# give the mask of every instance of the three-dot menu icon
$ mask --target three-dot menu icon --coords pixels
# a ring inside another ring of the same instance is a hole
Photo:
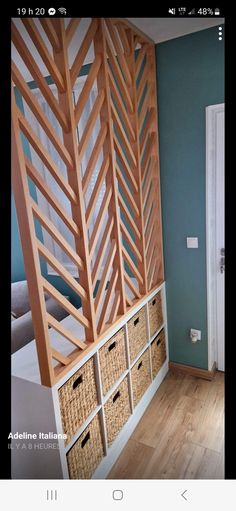
[[[222,41],[222,30],[223,30],[221,26],[219,27],[218,28],[218,40],[221,41]]]

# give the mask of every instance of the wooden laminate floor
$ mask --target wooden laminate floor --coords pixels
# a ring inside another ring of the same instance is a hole
[[[213,381],[209,381],[183,374],[169,372],[159,388],[117,461],[108,475],[108,479],[224,479],[224,373],[217,372]]]

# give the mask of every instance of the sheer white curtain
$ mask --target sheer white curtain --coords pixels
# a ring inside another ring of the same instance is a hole
[[[67,179],[67,171],[64,163],[38,122],[24,102],[24,112],[27,119],[45,147],[63,176]],[[46,182],[70,217],[71,217],[71,207],[69,201],[50,173],[39,158],[33,148],[31,148],[31,156],[32,162],[36,168],[41,174]],[[72,247],[74,247],[74,238],[72,234],[57,214],[38,189],[37,191],[37,199],[40,207]],[[73,276],[78,277],[77,267],[74,264],[48,234],[44,228],[43,231],[44,244],[67,269]],[[78,143],[81,138],[97,94],[95,86],[91,92],[77,128],[77,133]],[[35,94],[46,116],[54,128],[63,143],[61,128],[56,118],[44,98],[37,89]],[[84,175],[91,154],[100,129],[100,121],[98,117],[81,163],[81,174]],[[89,201],[95,185],[98,173],[102,163],[103,155],[101,151],[96,164],[88,188],[84,197],[86,208]],[[94,210],[89,229],[89,236],[91,235],[105,191],[105,182],[100,191]],[[74,104],[76,104],[84,83],[86,77],[82,77],[77,80],[73,93],[73,98]],[[47,264],[48,273],[56,275],[54,270]],[[56,96],[56,89],[52,85],[52,89]],[[94,259],[98,251],[95,250]]]

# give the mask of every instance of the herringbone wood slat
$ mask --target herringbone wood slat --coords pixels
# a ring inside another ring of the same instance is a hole
[[[33,19],[23,18],[22,22],[28,38],[19,29],[19,23],[12,21],[12,38],[13,44],[39,91],[56,118],[62,131],[62,139],[58,134],[24,77],[24,72],[14,60],[12,66],[13,83],[66,167],[66,175],[62,174],[47,148],[16,103],[13,93],[14,154],[15,162],[13,173],[21,172],[13,181],[24,255],[28,269],[28,274],[37,288],[38,309],[32,310],[34,322],[37,322],[36,339],[42,383],[49,386],[68,371],[90,344],[139,300],[163,280],[163,262],[161,232],[159,170],[155,84],[155,58],[152,42],[122,18],[91,18],[86,20],[84,34],[80,39],[83,18],[70,19],[66,26],[63,18],[41,18],[38,25]],[[45,312],[44,291],[58,301],[84,328],[84,338],[78,338]],[[81,309],[77,310],[42,274],[40,263],[42,256],[81,299]],[[36,234],[34,220],[35,218],[76,267],[79,276],[75,278]],[[70,214],[44,178],[22,143],[21,133],[58,185],[70,204]],[[28,177],[73,236],[73,247],[51,219],[31,196]],[[51,326],[76,348],[66,357],[52,347],[47,332],[47,326]],[[75,104],[72,95],[76,80],[86,64],[87,75]],[[85,116],[86,107],[93,91],[95,97],[89,114]],[[72,61],[68,58],[77,38],[79,43]],[[32,47],[36,48],[40,59],[32,60]],[[27,252],[26,235],[31,237],[31,250]],[[50,80],[46,80],[41,68],[47,68]],[[78,134],[82,120],[83,124],[82,133]],[[53,368],[52,359],[58,362]],[[53,81],[55,93],[50,88]],[[94,56],[88,63],[89,55]],[[86,150],[90,147],[89,158]],[[34,291],[30,285],[30,295]]]

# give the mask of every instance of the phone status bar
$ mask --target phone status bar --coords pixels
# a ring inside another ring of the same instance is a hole
[[[49,7],[22,7],[14,8],[12,13],[12,17],[69,17],[77,17],[82,12],[77,12],[77,7],[58,7],[54,5]],[[219,16],[224,17],[224,9],[219,7],[209,8],[199,8],[177,7],[158,7],[156,11],[156,17],[213,17],[217,17]]]

